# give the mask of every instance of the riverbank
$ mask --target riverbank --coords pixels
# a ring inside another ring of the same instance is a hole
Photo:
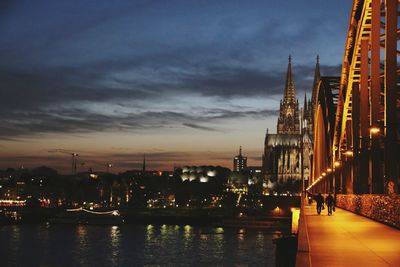
[[[122,218],[124,223],[129,224],[160,224],[183,225],[211,225],[231,227],[262,228],[278,228],[287,229],[291,223],[291,209],[296,206],[297,202],[296,198],[279,198],[271,197],[265,202],[264,208],[232,207],[218,207],[214,208],[188,207],[137,208],[127,206],[98,209],[88,209],[88,212],[104,211],[113,209],[118,211],[118,215]],[[0,224],[4,225],[9,224],[44,223],[54,221],[53,219],[66,211],[66,207],[49,208],[29,207],[2,207],[0,210]],[[92,224],[89,220],[87,224]]]

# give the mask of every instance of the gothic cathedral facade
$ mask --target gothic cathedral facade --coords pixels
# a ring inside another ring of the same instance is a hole
[[[320,79],[319,61],[318,56],[315,70],[313,90],[313,94],[310,101],[305,95],[303,107],[304,108],[300,109],[298,100],[296,97],[296,92],[292,72],[291,57],[289,57],[286,80],[283,97],[280,103],[279,117],[277,123],[277,134],[268,133],[268,129],[265,137],[264,152],[262,159],[264,180],[271,187],[276,184],[283,184],[291,180],[292,181],[301,180],[303,176],[305,181],[309,179],[311,170],[313,135],[313,110],[316,87]]]

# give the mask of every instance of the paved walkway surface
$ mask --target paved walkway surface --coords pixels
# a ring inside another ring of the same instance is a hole
[[[321,266],[355,266],[359,267],[380,266],[395,266],[400,267],[400,230],[385,225],[347,211],[337,208],[332,216],[327,216],[327,209],[323,210],[321,215],[317,215],[315,205],[304,207],[308,235],[310,262],[312,267]]]

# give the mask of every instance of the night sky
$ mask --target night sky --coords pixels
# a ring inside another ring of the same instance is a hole
[[[90,168],[101,171],[105,163],[113,162],[115,171],[139,168],[145,152],[149,169],[171,169],[175,166],[219,164],[231,168],[233,156],[237,154],[240,144],[249,159],[249,165],[260,165],[265,131],[275,132],[278,106],[282,95],[288,57],[291,53],[297,97],[302,104],[305,90],[310,96],[316,55],[320,55],[322,75],[339,75],[352,1],[291,0],[279,1],[102,1],[53,1],[0,1],[0,168],[45,165],[64,171],[70,170],[70,159],[68,155],[49,151],[56,149],[72,150],[81,154],[77,163],[86,162],[78,171]]]

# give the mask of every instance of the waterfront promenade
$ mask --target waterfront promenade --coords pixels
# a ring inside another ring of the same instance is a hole
[[[304,205],[304,217],[303,215],[300,222],[299,245],[296,266],[325,266],[400,266],[400,230],[385,225],[347,211],[337,208],[333,216],[327,216],[327,209],[323,210],[322,215],[317,216],[315,205]]]

